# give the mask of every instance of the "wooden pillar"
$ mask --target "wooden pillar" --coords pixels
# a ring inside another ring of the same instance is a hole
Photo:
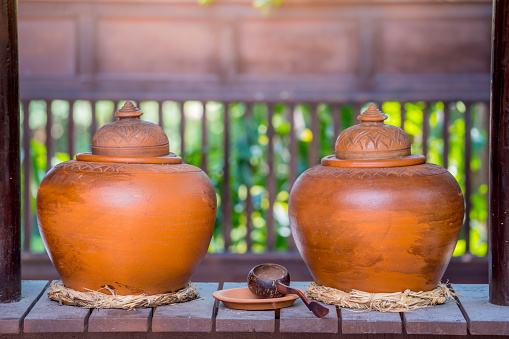
[[[17,27],[17,0],[2,0],[0,6],[0,177],[0,302],[10,302],[19,300],[21,295],[21,264],[20,259],[21,227],[20,180],[20,136],[19,97]]]
[[[509,40],[509,1],[503,0],[494,0],[493,7],[492,54],[492,73],[490,139],[490,200],[489,251],[490,258],[489,262],[490,302],[499,305],[509,305],[509,163]]]

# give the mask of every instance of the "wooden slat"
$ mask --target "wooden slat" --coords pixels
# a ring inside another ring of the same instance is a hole
[[[290,155],[289,166],[289,189],[290,191],[297,178],[298,155],[297,146],[295,126],[295,110],[296,106],[294,104],[290,104],[289,109],[289,114],[290,128],[289,135],[290,133],[289,150]]]
[[[221,210],[223,217],[223,223],[224,249],[227,253],[231,244],[231,239],[230,235],[231,229],[231,208],[230,197],[229,174],[230,137],[229,134],[229,103],[224,103],[224,141],[223,146],[224,152],[223,175],[221,194]]]
[[[273,251],[275,247],[275,235],[274,212],[274,206],[276,195],[275,165],[274,156],[274,128],[272,123],[274,111],[274,105],[270,104],[267,106],[268,114],[267,121],[268,125],[267,134],[268,138],[267,153],[267,162],[269,170],[266,183],[268,192],[268,196],[269,206],[266,212],[267,236],[267,248],[269,251]]]
[[[180,130],[181,142],[180,155],[181,157],[185,156],[185,135],[186,121],[184,107],[184,103],[180,102],[176,102],[177,106],[180,112]]]
[[[70,102],[69,100],[69,110],[67,131],[68,133],[68,151],[70,159],[74,159],[73,158],[75,154],[75,132],[74,111],[74,105],[75,101],[71,100]]]
[[[216,317],[216,332],[275,332],[275,310],[254,311],[238,310],[226,308],[223,303],[219,303],[217,316]],[[247,283],[225,283],[223,289],[235,288],[247,286]]]
[[[97,126],[96,107],[96,101],[91,101],[91,122],[90,131],[91,139],[92,139],[97,130]]]
[[[450,301],[445,304],[416,310],[409,312],[403,312],[403,321],[405,328],[407,334],[418,334],[441,335],[467,335],[467,323],[458,306],[454,301]]]
[[[47,119],[45,131],[46,131],[46,145],[47,157],[46,172],[47,172],[51,169],[52,165],[51,164],[51,160],[54,154],[53,139],[51,133],[52,128],[53,124],[53,114],[51,106],[51,101],[47,99],[46,104],[46,109]]]
[[[152,332],[211,332],[212,328],[215,300],[212,295],[218,288],[219,283],[195,283],[198,289],[200,295],[200,299],[189,302],[167,306],[162,306],[155,308],[152,320]]]
[[[252,242],[251,233],[253,230],[252,216],[253,210],[253,203],[251,193],[251,185],[246,184],[246,190],[247,188],[245,204],[246,224],[246,234],[245,239],[248,253],[252,248]],[[252,118],[253,106],[251,103],[246,103],[245,119],[245,123],[247,123],[247,129],[254,125],[251,122]],[[250,163],[248,164],[250,173],[252,176],[252,167]]]
[[[292,103],[286,106],[286,117],[290,124],[290,128],[289,135],[290,138],[288,148],[289,146],[289,153],[290,157],[288,165],[289,167],[288,191],[290,193],[294,183],[297,178],[297,170],[298,152],[296,148],[296,139],[294,121],[294,115],[295,105]],[[287,239],[287,251],[291,252],[296,250],[295,240],[291,234]]]
[[[382,333],[392,333],[397,334],[402,333],[402,321],[399,313],[382,313],[375,311],[362,313],[357,310],[353,310],[342,308],[341,311],[341,330],[343,334],[359,334]]]
[[[117,120],[117,116],[116,118],[115,114],[117,111],[117,110],[121,109],[123,101],[118,101],[115,103],[114,101],[114,105],[113,110],[111,114],[111,122],[115,122]],[[135,107],[136,105],[136,103],[135,102],[131,100],[131,101]]]
[[[462,230],[463,234],[463,239],[465,240],[466,246],[465,253],[470,253],[470,212],[472,204],[471,203],[471,189],[472,185],[471,172],[471,155],[472,151],[471,142],[471,131],[472,127],[470,103],[465,103],[466,109],[464,114],[465,124],[465,141],[464,162],[465,184],[464,201],[465,199],[465,216],[463,228]]]
[[[500,306],[489,303],[489,286],[486,284],[473,284],[469,285],[461,284],[452,285],[455,292],[459,294],[459,300],[461,309],[468,323],[468,327],[471,334],[476,335],[509,335],[509,307],[505,306]]]
[[[298,299],[293,306],[281,309],[280,312],[280,332],[299,332],[322,333],[338,333],[339,321],[336,307],[332,305],[325,305],[330,311],[324,318],[317,318],[305,305],[302,300]],[[290,287],[299,288],[305,291],[310,282],[293,282]]]
[[[361,122],[356,118],[363,112],[361,112],[362,104],[358,102],[352,104],[352,117],[353,121],[352,124],[357,124]]]
[[[4,304],[0,303],[0,334],[8,334],[6,333],[14,334],[20,332],[23,318],[34,304],[41,296],[48,284],[48,281],[22,281],[21,300],[14,303],[6,303]]]
[[[203,102],[202,105],[203,112],[201,128],[202,130],[201,147],[202,145],[201,154],[201,169],[206,173],[207,173],[208,163],[208,138],[207,121],[207,117],[206,102]]]
[[[430,103],[426,103],[426,107],[423,108],[423,119],[422,134],[423,132],[422,141],[422,145],[423,149],[422,153],[427,159],[428,155],[428,148],[429,128],[429,116],[430,112],[429,111],[430,107]]]
[[[163,109],[163,105],[164,101],[158,101],[158,125],[162,128],[164,129],[164,124]],[[171,145],[170,146],[171,148]]]
[[[331,108],[333,121],[333,132],[332,141],[331,145],[333,150],[335,145],[336,140],[341,132],[342,124],[342,107],[339,105],[335,104],[331,104]]]
[[[120,309],[93,309],[88,321],[88,332],[147,332],[149,328],[149,320],[152,312],[152,308],[142,308],[144,309],[130,310],[131,311]]]
[[[49,300],[46,295],[47,289],[43,295],[24,319],[24,333],[42,333],[65,332],[84,332],[86,322],[91,310],[78,307],[70,306],[60,306],[57,302]]]
[[[312,138],[310,147],[308,155],[308,166],[311,167],[315,166],[320,163],[319,154],[319,146],[320,136],[319,129],[318,108],[318,104],[313,104],[310,109],[311,119],[311,126]]]
[[[443,148],[443,167],[447,169],[448,168],[449,146],[449,125],[450,121],[449,102],[444,102],[443,123],[442,136],[444,145]]]
[[[400,103],[401,107],[401,123],[400,128],[404,129],[406,117],[406,112],[405,103],[403,102]]]
[[[32,230],[32,202],[30,188],[30,153],[31,149],[30,145],[31,133],[29,125],[29,111],[30,101],[27,100],[22,102],[24,118],[23,123],[23,148],[24,152],[23,165],[24,184],[23,191],[23,228],[24,234],[23,251],[27,252],[30,251],[30,245]]]
[[[482,122],[479,126],[489,133],[490,129],[490,102],[480,102],[477,104],[477,108],[480,112],[480,118]],[[481,164],[490,164],[490,145],[488,141],[484,146],[481,152]],[[489,186],[490,178],[490,169],[488,165],[487,168],[481,169],[483,173],[482,181]],[[489,199],[489,194],[487,194],[486,198]]]
[[[252,216],[253,210],[253,206],[252,197],[250,191],[250,186],[247,187],[247,192],[245,204],[246,204],[245,210],[246,216],[246,234],[245,239],[248,253],[249,252],[251,252],[252,248],[252,241],[251,232],[253,231]]]

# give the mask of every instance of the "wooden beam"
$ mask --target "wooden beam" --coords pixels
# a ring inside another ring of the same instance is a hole
[[[5,0],[0,3],[0,172],[1,176],[0,183],[0,302],[10,302],[19,300],[21,296],[21,257],[20,253],[21,237],[20,171],[20,151],[19,82],[17,32],[17,0]]]
[[[490,258],[489,277],[490,286],[489,299],[491,303],[499,305],[509,305],[509,201],[509,71],[508,63],[509,55],[509,2],[502,0],[494,0],[493,7],[492,52],[492,73],[491,106],[490,151],[490,214],[489,237]]]

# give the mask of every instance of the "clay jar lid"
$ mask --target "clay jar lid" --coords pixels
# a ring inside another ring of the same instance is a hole
[[[95,134],[93,138],[91,147],[92,153],[80,153],[75,158],[80,161],[111,162],[143,163],[147,164],[166,163],[175,164],[182,163],[182,159],[173,153],[170,153],[168,138],[162,128],[156,124],[141,120],[140,117],[143,113],[128,100],[114,115],[120,119],[112,123],[102,126]]]
[[[419,155],[411,154],[411,145],[409,137],[404,130],[395,126],[383,124],[388,117],[380,111],[373,105],[372,105],[357,118],[361,123],[345,129],[338,137],[335,144],[335,154],[322,158],[322,165],[326,166],[343,167],[398,167],[414,165],[425,163],[425,156]]]

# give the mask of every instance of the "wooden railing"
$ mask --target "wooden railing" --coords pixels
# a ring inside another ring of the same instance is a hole
[[[343,129],[355,122],[355,117],[367,103],[283,103],[224,103],[149,101],[134,100],[145,111],[147,118],[165,128],[170,138],[170,148],[183,156],[184,160],[203,169],[213,180],[219,200],[216,230],[210,251],[239,253],[252,252],[294,251],[295,247],[289,230],[286,206],[292,185],[303,170],[319,164],[320,158],[332,153],[335,139]],[[404,104],[399,112],[390,111],[388,123],[405,126],[413,141],[413,153],[428,154],[428,160],[451,169],[462,186],[466,204],[465,220],[461,237],[464,249],[458,248],[458,253],[483,255],[482,249],[470,250],[472,195],[475,185],[476,199],[486,200],[486,191],[479,187],[487,187],[488,182],[486,162],[487,140],[475,143],[474,151],[471,136],[487,135],[487,103],[430,102],[420,104],[422,111],[407,112]],[[124,102],[90,102],[60,101],[56,102],[23,100],[22,146],[23,150],[23,208],[24,252],[34,252],[33,239],[38,241],[34,215],[34,201],[38,183],[44,171],[78,152],[90,151],[89,144],[84,145],[102,124],[112,121],[115,108]],[[482,219],[476,218],[476,235],[486,239],[486,230],[479,230],[481,224],[486,227],[486,214]],[[455,127],[458,119],[464,122],[464,137],[451,130],[453,115]],[[264,177],[264,184],[254,183],[247,176]],[[111,112],[101,108],[99,113],[95,108],[108,103]],[[274,126],[281,128],[284,123],[287,130],[278,133]],[[253,146],[263,155],[252,155]],[[476,159],[474,171],[471,167],[473,155]],[[249,172],[238,174],[239,167]],[[253,197],[253,185],[259,192]],[[395,103],[389,103],[384,106],[390,109]],[[36,253],[42,250],[40,245],[35,247]],[[252,133],[251,138],[246,138],[245,133]],[[43,146],[36,144],[43,139]],[[33,145],[43,149],[37,151]],[[266,235],[261,242],[260,235]],[[252,118],[255,110],[257,118]],[[41,121],[35,121],[36,115]],[[82,142],[77,146],[78,138]],[[415,126],[422,119],[421,125]]]

